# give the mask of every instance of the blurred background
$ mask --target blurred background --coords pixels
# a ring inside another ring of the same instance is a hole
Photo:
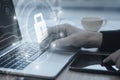
[[[33,30],[34,30],[34,26],[35,22],[34,19],[34,15],[39,14],[37,13],[42,13],[47,26],[48,27],[50,27],[58,24],[65,23],[69,23],[74,25],[82,29],[83,29],[82,25],[81,24],[81,20],[83,17],[90,16],[96,16],[104,18],[107,20],[107,24],[103,27],[102,26],[101,30],[111,30],[115,29],[115,30],[120,28],[120,0],[13,0],[14,2],[15,9],[18,19],[19,24],[21,27],[21,31],[22,29],[23,36],[25,40],[30,40],[34,41],[34,39],[32,38],[35,34]],[[27,37],[24,36],[28,35],[27,36]],[[34,33],[31,33],[32,32]]]
[[[74,7],[88,7],[91,8],[89,7],[93,8],[97,7],[102,8],[119,8],[120,6],[120,0],[63,0],[63,6],[67,7],[71,7],[69,6]]]

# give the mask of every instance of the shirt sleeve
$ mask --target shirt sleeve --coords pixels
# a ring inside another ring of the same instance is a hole
[[[112,52],[118,49],[120,49],[120,30],[116,30],[114,31],[101,31],[102,35],[103,33],[103,38],[101,47],[99,49],[100,51],[107,52]]]

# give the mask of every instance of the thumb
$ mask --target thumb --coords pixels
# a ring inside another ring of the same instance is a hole
[[[67,37],[58,39],[52,42],[51,46],[54,47],[58,48],[63,47],[70,46],[71,45],[71,41],[69,40],[71,40],[70,36]]]
[[[111,55],[109,56],[103,60],[103,63],[106,63],[112,61]]]

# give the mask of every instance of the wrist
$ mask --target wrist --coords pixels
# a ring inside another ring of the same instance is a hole
[[[99,48],[101,46],[102,42],[102,33],[94,32],[88,32],[88,41],[85,47],[92,48]]]

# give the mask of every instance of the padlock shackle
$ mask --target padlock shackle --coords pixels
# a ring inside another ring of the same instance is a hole
[[[34,19],[35,23],[38,23],[38,19],[40,16],[41,21],[44,21],[42,13],[39,13],[34,15]]]

